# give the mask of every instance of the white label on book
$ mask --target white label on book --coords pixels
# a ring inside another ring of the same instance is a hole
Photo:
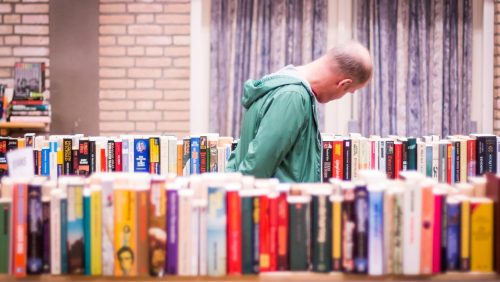
[[[30,146],[29,148],[25,148],[11,151],[7,153],[7,159],[9,170],[9,176],[14,179],[18,179],[23,178],[23,179],[30,178],[34,178],[34,165],[33,150]]]

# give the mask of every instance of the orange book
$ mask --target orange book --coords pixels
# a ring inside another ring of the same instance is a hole
[[[447,182],[448,184],[452,184],[452,176],[451,178],[452,172],[452,145],[451,143],[447,145]]]
[[[13,200],[13,237],[12,244],[13,242],[12,265],[12,272],[15,277],[26,277],[27,248],[27,183],[14,183]]]
[[[149,215],[149,200],[150,194],[148,182],[145,182],[143,187],[139,187],[139,188],[135,185],[137,189],[137,196],[136,209],[137,230],[138,228],[137,237],[137,269],[139,276],[149,276],[149,247],[148,243]]]
[[[177,176],[183,176],[183,143],[182,141],[178,141],[177,144]]]
[[[421,252],[420,273],[425,275],[432,274],[433,266],[433,252],[431,251],[433,248],[434,208],[433,181],[430,180],[425,182],[422,186],[421,192],[422,196],[422,212],[421,245]]]

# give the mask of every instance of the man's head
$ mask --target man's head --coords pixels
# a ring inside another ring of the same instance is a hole
[[[122,270],[124,274],[128,274],[132,268],[132,267],[134,263],[134,254],[131,248],[127,246],[123,246],[118,250],[117,255],[121,269]]]
[[[351,41],[334,47],[328,51],[325,55],[310,64],[312,66],[308,75],[309,81],[317,96],[318,102],[325,103],[342,97],[348,93],[353,93],[367,84],[371,78],[372,74],[372,63],[369,51],[358,42]]]

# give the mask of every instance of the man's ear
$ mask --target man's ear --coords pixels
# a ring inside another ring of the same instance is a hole
[[[341,80],[338,84],[338,85],[342,90],[347,91],[352,84],[352,79],[345,79]]]

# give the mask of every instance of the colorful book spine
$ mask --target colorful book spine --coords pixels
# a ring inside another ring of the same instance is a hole
[[[211,137],[208,138],[209,160],[209,172],[217,172],[218,170],[218,151],[217,147],[218,141],[217,143],[217,138],[211,136]]]
[[[67,190],[67,232],[67,250],[68,272],[70,274],[83,274],[85,265],[84,262],[85,257],[84,256],[85,251],[84,244],[84,229],[83,206],[83,182],[79,183],[68,183]]]
[[[149,248],[148,235],[149,219],[150,177],[146,174],[142,174],[138,175],[134,175],[132,185],[135,189],[136,198],[135,205],[132,207],[135,214],[136,236],[136,255],[137,275],[143,277],[149,275]]]
[[[343,142],[343,158],[344,162],[343,171],[343,180],[351,180],[352,176],[351,175],[351,140],[346,138]]]
[[[306,196],[289,196],[287,200],[289,205],[289,214],[290,224],[289,222],[290,229],[289,238],[290,246],[294,246],[290,249],[289,262],[291,271],[305,271],[309,269],[309,262],[308,249],[310,244],[308,229],[309,207],[310,199]]]
[[[12,272],[15,277],[26,277],[27,249],[27,220],[28,214],[27,203],[27,185],[24,183],[15,183],[13,191],[14,206],[13,219],[13,242],[14,246],[12,266],[13,267]]]
[[[102,234],[103,230],[102,226],[102,188],[98,186],[91,186],[90,189],[90,210],[90,222],[91,226],[90,231],[90,241],[91,246],[90,250],[91,254],[91,274],[97,276],[102,275],[103,271],[102,258]],[[111,216],[110,214],[106,214],[106,216]],[[84,243],[88,244],[87,242]]]
[[[115,207],[114,203],[113,178],[109,177],[104,177],[101,180],[101,207],[102,215],[106,215],[101,217],[102,223],[101,239],[102,253],[101,259],[102,261],[102,274],[106,276],[114,276],[115,260],[115,250],[114,245],[115,227],[114,220],[115,216],[114,211]]]
[[[91,195],[90,190],[86,188],[83,191],[83,208],[84,216],[83,214],[84,222],[84,250],[85,248],[84,255],[84,275],[92,275],[91,267],[92,265],[92,241],[91,230],[92,226],[91,221]]]
[[[150,157],[149,144],[149,140],[145,138],[137,138],[135,139],[134,140],[134,147],[133,151],[134,155],[134,171],[137,172],[149,172],[150,168]]]
[[[334,178],[340,179],[342,180],[344,176],[343,175],[343,165],[344,161],[343,156],[343,140],[336,140],[334,141],[333,142],[333,156],[332,163],[333,161],[332,176]]]
[[[48,173],[49,173],[51,181],[52,180],[56,180],[58,175],[58,167],[57,169],[58,161],[58,145],[57,141],[50,141],[49,144],[49,164],[48,162],[49,169]],[[42,159],[41,157],[42,163],[41,161],[42,169],[44,165],[43,163],[44,159],[43,154],[43,148],[42,151]],[[42,175],[48,175],[46,174],[42,173]],[[45,166],[47,165],[46,163]]]
[[[394,141],[392,141],[388,140],[387,142],[386,140],[386,170],[387,176],[390,180],[395,178],[395,146]]]
[[[27,274],[40,274],[43,270],[43,226],[42,215],[41,188],[41,184],[28,184],[28,205],[27,209],[28,213],[27,229],[28,231],[27,264]]]
[[[227,272],[227,260],[226,237],[227,218],[226,215],[226,193],[223,187],[208,186],[208,216],[207,227],[208,257],[208,276],[224,276]]]
[[[129,159],[131,155],[131,151],[129,139],[128,137],[124,137],[122,140],[122,171],[125,172],[131,172],[131,169],[129,165]]]
[[[277,199],[277,220],[278,228],[277,241],[277,271],[285,271],[289,269],[288,259],[289,251],[288,241],[289,225],[287,195],[287,191],[281,191]]]
[[[332,243],[331,238],[332,234],[331,217],[331,206],[329,203],[329,195],[331,191],[324,187],[318,187],[319,191],[314,191],[311,201],[311,215],[312,221],[311,235],[312,253],[311,258],[312,266],[312,270],[316,272],[329,272],[331,269],[332,261],[331,255]]]
[[[355,269],[354,266],[354,248],[355,242],[356,223],[356,219],[355,198],[354,187],[346,183],[343,189],[343,196],[344,200],[342,204],[342,228],[343,232],[342,237],[342,267],[345,273],[353,273]]]
[[[403,274],[404,270],[404,227],[404,193],[402,192],[398,194],[395,194],[394,201],[393,226],[393,247],[394,245],[393,254],[393,274]]]
[[[470,205],[470,200],[468,197],[464,197],[461,202],[460,213],[460,271],[470,271],[470,234],[471,230],[470,225],[470,216],[471,212]]]
[[[190,174],[200,174],[200,137],[198,136],[191,136],[190,139]]]
[[[51,199],[50,194],[51,190],[55,189],[55,182],[46,182],[42,188],[42,215],[43,249],[42,247],[43,253],[43,259],[42,264],[43,273],[50,274],[51,266],[51,220],[50,222],[51,216]]]
[[[114,140],[108,140],[107,143],[107,171],[112,172],[116,171],[115,166],[115,144]]]
[[[149,214],[149,242],[150,240],[149,249],[150,256],[149,261],[149,274],[154,277],[160,277],[164,275],[164,270],[166,251],[166,240],[167,236],[166,231],[166,208],[167,204],[165,188],[165,178],[161,177],[157,178],[153,177],[151,185],[151,192]]]
[[[467,140],[467,176],[470,177],[476,176],[476,140],[471,138]]]
[[[355,244],[354,253],[354,268],[356,273],[367,273],[368,269],[368,201],[368,194],[366,185],[359,185],[355,187],[355,211],[356,215],[355,220],[355,225],[356,227],[354,235]]]
[[[448,271],[455,271],[459,270],[460,234],[460,202],[456,197],[452,197],[447,199],[447,238],[447,254],[446,258]]]
[[[493,237],[494,233],[493,228],[493,201],[485,198],[472,198],[471,203],[471,272],[484,272],[488,273],[493,271]]]
[[[398,141],[395,141],[394,144],[394,178],[398,178],[399,177],[399,173],[403,170],[402,163],[402,143]]]
[[[51,171],[50,170],[50,149],[46,147],[43,147],[41,153],[42,154],[41,161],[42,161],[41,166],[41,175],[44,176],[50,176]]]
[[[169,154],[168,163],[168,169],[169,173],[176,173],[177,171],[177,163],[178,159],[177,154],[178,154],[177,149],[177,140],[175,137],[171,137],[168,141],[168,149],[169,151],[168,156]]]
[[[227,273],[230,275],[237,275],[242,274],[242,227],[241,216],[242,218],[241,209],[241,199],[239,195],[240,185],[236,184],[227,187],[226,191],[227,203]]]
[[[149,148],[150,156],[149,160],[150,160],[149,168],[149,172],[153,174],[160,174],[160,138],[158,137],[153,137],[149,138]]]
[[[269,218],[269,199],[267,194],[259,196],[259,210],[260,212],[259,217],[260,221],[259,226],[259,244],[260,260],[259,258],[260,264],[260,272],[270,271],[270,235],[269,229],[270,225]]]
[[[176,168],[177,176],[183,176],[183,141],[178,141],[176,145],[177,152],[176,157],[177,155],[177,162]]]
[[[51,254],[50,258],[51,264],[51,275],[59,275],[61,272],[61,215],[60,211],[61,197],[61,191],[58,189],[52,189],[50,197],[51,204],[50,217],[50,226]]]
[[[63,175],[71,175],[74,173],[73,170],[73,162],[72,157],[73,159],[72,146],[72,139],[70,138],[64,138],[63,141]]]
[[[5,198],[0,198],[0,273],[1,275],[10,273],[10,259],[11,245],[12,223],[11,219],[12,217],[12,199],[4,197]]]
[[[115,142],[115,171],[119,172],[123,171],[123,141],[120,139],[116,139]]]
[[[332,215],[332,258],[332,262],[331,271],[342,271],[342,196],[337,196],[333,195],[330,196]]]
[[[191,138],[187,137],[183,139],[182,152],[182,166],[183,176],[189,176],[191,171],[191,162],[190,155],[191,157],[190,139]]]
[[[59,242],[60,248],[60,274],[68,274],[68,249],[67,245],[68,237],[68,196],[64,190],[60,196],[60,235],[60,244]]]
[[[114,239],[115,263],[114,276],[137,276],[137,250],[136,246],[137,240],[137,229],[135,209],[134,208],[136,204],[136,195],[135,191],[127,187],[129,182],[125,182],[124,184],[114,188],[114,218],[115,228]]]
[[[176,183],[167,184],[167,211],[166,209],[167,240],[166,251],[167,255],[165,263],[165,273],[173,275],[177,274],[178,270],[178,264],[177,266],[178,258],[178,195],[178,187],[174,185]]]
[[[368,242],[368,273],[371,275],[380,275],[384,274],[384,267],[383,263],[384,255],[384,235],[383,231],[384,215],[384,189],[385,187],[380,184],[372,184],[367,187],[368,191]]]
[[[434,183],[435,182],[429,181],[421,185],[422,187],[421,191],[422,197],[422,205],[421,246],[421,252],[420,273],[423,274],[428,275],[432,274],[433,266],[433,252],[429,250],[433,250],[434,212],[434,196],[432,191]]]
[[[79,153],[78,158],[79,162],[78,173],[80,175],[86,176],[90,175],[91,171],[90,170],[90,165],[89,144],[89,140],[80,140],[79,145]]]
[[[322,168],[322,182],[328,183],[329,179],[332,178],[332,165],[333,151],[332,153],[333,147],[333,140],[331,136],[323,136],[322,145],[322,153],[321,157],[322,161],[321,160]]]
[[[407,144],[407,148],[408,164],[407,170],[417,170],[417,142],[416,138],[408,138]]]

